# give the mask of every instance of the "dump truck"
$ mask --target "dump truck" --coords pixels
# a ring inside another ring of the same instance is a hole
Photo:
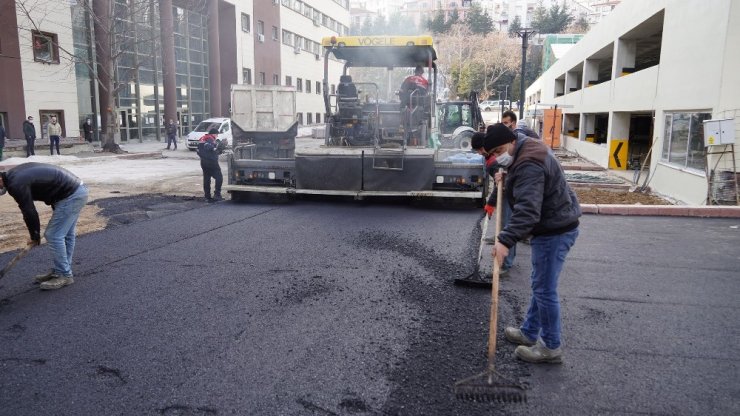
[[[488,189],[482,157],[459,145],[442,148],[443,135],[439,131],[436,108],[436,53],[430,36],[351,36],[339,37],[333,36],[322,39],[324,68],[323,91],[325,122],[317,138],[296,138],[298,129],[295,108],[295,93],[292,87],[244,85],[235,85],[231,88],[233,143],[233,154],[229,156],[228,183],[224,187],[235,200],[248,193],[260,193],[344,195],[360,199],[375,196],[393,196],[467,199],[482,203]],[[410,90],[391,98],[381,98],[380,87],[376,81],[352,80],[348,70],[352,68],[400,68],[407,72],[421,66],[425,71],[430,87]],[[344,61],[344,68],[336,89],[330,88],[328,65],[329,59]]]

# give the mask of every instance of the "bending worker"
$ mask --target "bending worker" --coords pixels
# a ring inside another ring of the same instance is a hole
[[[557,160],[541,141],[529,138],[517,141],[517,135],[501,123],[497,123],[488,130],[484,139],[484,151],[495,158],[498,164],[507,168],[504,185],[505,197],[512,209],[510,221],[505,225],[499,234],[493,250],[495,261],[502,262],[516,242],[531,234],[532,267],[531,280],[532,296],[525,320],[519,328],[507,327],[504,332],[505,339],[519,345],[514,352],[518,358],[531,363],[562,363],[560,305],[557,289],[559,276],[567,255],[577,238],[581,210],[575,194],[566,182],[562,168]]]
[[[30,234],[29,245],[39,245],[41,240],[39,216],[33,201],[42,201],[53,208],[53,213],[44,233],[53,257],[53,269],[48,273],[36,276],[35,280],[41,284],[40,288],[46,290],[58,289],[73,283],[72,261],[75,245],[76,225],[82,209],[87,202],[88,192],[81,179],[61,167],[42,163],[31,162],[16,166],[5,172],[0,172],[0,196],[8,192],[18,204]]]

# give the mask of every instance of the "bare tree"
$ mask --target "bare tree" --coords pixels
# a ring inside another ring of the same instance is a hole
[[[447,82],[451,98],[469,93],[471,90],[480,91],[480,97],[485,98],[490,95],[494,84],[503,76],[516,73],[520,60],[516,41],[500,33],[491,33],[487,35],[477,35],[472,33],[469,28],[461,24],[455,24],[448,33],[438,36],[436,40],[438,53],[442,76]]]
[[[99,87],[101,106],[102,147],[105,152],[123,152],[115,140],[115,135],[119,130],[118,114],[116,102],[119,93],[132,82],[137,86],[139,70],[145,60],[139,51],[146,51],[154,60],[157,47],[155,0],[77,0],[75,7],[80,7],[93,20],[95,34],[85,33],[88,42],[92,44],[94,38],[95,57],[76,51],[73,45],[64,45],[55,41],[54,46],[60,51],[59,56],[60,62],[66,63],[71,72],[77,64],[86,67],[95,84]],[[19,21],[19,29],[40,33],[49,15],[60,13],[59,7],[67,7],[70,3],[51,0],[16,0],[16,7],[20,15],[25,16],[25,22]],[[82,28],[70,28],[73,32]]]

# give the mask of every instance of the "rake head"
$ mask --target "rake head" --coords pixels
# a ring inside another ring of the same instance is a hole
[[[527,400],[526,390],[524,386],[502,376],[495,371],[490,370],[465,379],[456,383],[454,387],[455,394],[458,399],[463,400],[478,402],[517,403],[525,403]]]

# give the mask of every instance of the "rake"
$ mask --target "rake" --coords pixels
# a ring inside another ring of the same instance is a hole
[[[486,370],[473,376],[466,378],[455,383],[454,390],[458,399],[480,402],[517,403],[526,402],[526,390],[521,384],[505,377],[495,370],[495,361],[499,283],[500,265],[494,256],[491,288],[492,286],[488,349],[487,353],[488,361]],[[502,181],[497,181],[497,190],[496,224],[494,238],[495,242],[501,229],[502,215],[501,211],[503,190]]]
[[[8,263],[0,272],[0,278],[2,278],[13,268],[15,264],[27,254],[33,246],[32,244],[27,245],[18,252]]]

